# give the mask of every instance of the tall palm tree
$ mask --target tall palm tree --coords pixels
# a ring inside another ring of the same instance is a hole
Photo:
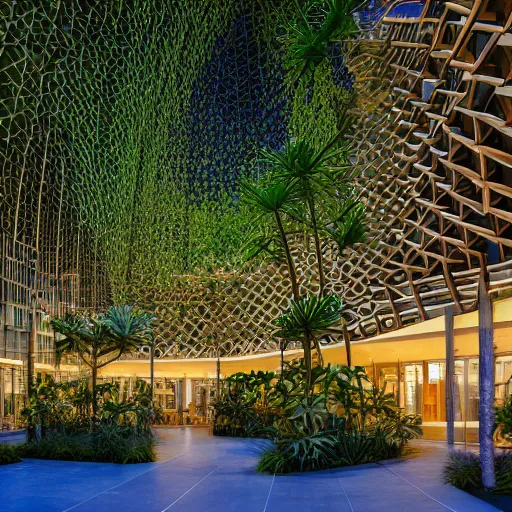
[[[323,13],[316,12],[314,17],[309,16],[308,10],[302,7],[299,0],[295,0],[294,10],[295,16],[290,22],[286,15],[282,15],[282,28],[288,36],[285,40],[288,50],[288,65],[294,85],[302,80],[309,81],[316,68],[329,56],[328,46],[330,42],[344,40],[358,32],[352,14],[366,2],[359,2],[352,0],[326,0],[322,9]],[[317,11],[321,2],[312,2]]]
[[[58,365],[65,354],[76,354],[80,359],[91,371],[91,382],[93,417],[97,416],[97,377],[99,369],[119,359],[124,354],[137,350],[140,345],[150,343],[152,331],[153,318],[146,313],[136,310],[132,305],[111,306],[105,313],[87,316],[69,315],[62,319],[55,318],[51,322],[54,330],[64,336],[55,341],[56,359]]]
[[[274,182],[253,184],[246,182],[241,184],[242,200],[247,204],[255,209],[256,215],[254,222],[261,225],[262,230],[265,230],[268,223],[268,217],[275,222],[280,240],[285,254],[292,291],[294,299],[297,300],[300,295],[295,264],[292,255],[283,221],[283,212],[290,208],[294,201],[298,191],[296,180],[289,180],[286,182]]]
[[[307,380],[305,388],[306,396],[311,391],[312,361],[311,348],[313,343],[317,350],[321,367],[323,363],[319,343],[319,337],[329,331],[341,321],[342,302],[336,295],[330,295],[323,297],[312,295],[306,295],[293,302],[290,308],[274,322],[280,328],[275,336],[288,340],[300,340],[303,346]]]
[[[317,326],[314,330],[305,324],[300,333],[296,330],[282,329],[280,337],[289,340],[301,341],[304,351],[304,360],[309,376],[312,369],[312,349],[314,345],[321,365],[322,359],[316,314],[323,315],[322,309],[332,310],[337,299],[332,296],[325,296],[326,280],[321,240],[330,239],[337,244],[341,254],[345,248],[363,240],[366,232],[366,222],[364,208],[354,195],[349,182],[349,177],[339,162],[346,162],[346,146],[339,142],[341,131],[319,151],[303,141],[288,142],[283,151],[263,151],[263,160],[270,168],[270,173],[257,183],[242,185],[242,199],[257,212],[254,222],[258,229],[257,236],[250,239],[253,244],[250,257],[265,252],[277,257],[281,246],[285,255],[292,288],[293,302],[290,309],[278,321],[287,321],[293,312],[300,313],[301,308],[311,324]],[[319,285],[318,302],[310,295],[300,297],[297,273],[288,237],[304,230],[312,234],[314,239]],[[338,317],[332,317],[330,326],[322,324],[325,333],[328,327],[335,327],[341,319],[341,302],[336,309]],[[288,227],[292,226],[294,230],[285,230],[285,219]],[[349,361],[349,342],[347,342],[347,357]],[[277,228],[277,237],[273,235]],[[280,244],[276,243],[278,237]]]
[[[302,140],[287,143],[283,151],[263,151],[263,160],[271,167],[273,179],[278,183],[296,183],[295,208],[293,212],[289,209],[287,214],[292,215],[302,224],[310,227],[314,239],[319,279],[319,296],[324,295],[325,285],[325,276],[320,235],[322,223],[319,213],[322,204],[332,200],[336,189],[334,181],[335,174],[330,164],[334,158],[340,155],[345,149],[335,145],[339,134],[320,150],[315,149]]]

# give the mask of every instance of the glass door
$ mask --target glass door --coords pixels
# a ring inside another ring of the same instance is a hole
[[[446,366],[445,362],[425,362],[424,367],[426,379],[424,394],[423,417],[423,422],[446,422],[446,415],[445,394],[446,390],[445,381],[445,370]]]
[[[403,383],[401,395],[401,407],[403,407],[405,414],[422,414],[423,398],[423,364],[421,363],[402,364],[402,381]]]
[[[380,388],[384,387],[386,393],[390,393],[397,397],[399,389],[398,368],[397,364],[382,364],[376,365],[376,372],[378,379],[378,384]]]
[[[506,398],[510,397],[512,394],[512,355],[508,355],[506,356],[500,356],[496,358],[496,368],[495,373],[496,377],[496,400],[498,405],[502,405]]]

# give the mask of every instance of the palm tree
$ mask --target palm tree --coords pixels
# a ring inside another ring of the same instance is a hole
[[[283,151],[263,151],[263,161],[270,167],[270,171],[261,182],[251,184],[246,182],[242,186],[242,200],[257,212],[253,224],[256,228],[256,236],[252,236],[249,256],[254,257],[266,252],[276,260],[284,253],[291,283],[293,300],[291,307],[278,321],[286,321],[294,311],[299,314],[301,308],[308,309],[302,313],[314,315],[307,320],[312,324],[303,324],[300,330],[281,330],[281,337],[287,340],[302,341],[305,364],[310,377],[312,366],[312,344],[314,344],[321,365],[322,358],[316,314],[323,315],[322,308],[333,308],[337,298],[328,295],[326,303],[321,300],[325,295],[326,280],[322,249],[322,239],[332,239],[338,246],[340,253],[346,248],[365,239],[366,223],[364,207],[354,195],[344,166],[339,167],[339,162],[346,163],[346,146],[338,139],[349,123],[344,123],[344,127],[329,143],[319,150],[313,148],[303,141],[288,142]],[[314,240],[319,282],[318,302],[310,295],[301,298],[296,268],[289,242],[289,236],[305,231],[311,233]],[[329,325],[322,323],[325,334],[328,328],[335,328],[341,319],[341,303],[336,307],[337,315]],[[349,361],[349,342],[346,342],[347,356]],[[340,330],[330,330],[338,334]]]
[[[262,230],[266,229],[269,218],[276,223],[279,240],[284,250],[294,299],[297,300],[300,295],[295,265],[289,244],[283,221],[283,214],[293,203],[297,194],[297,182],[294,180],[289,180],[285,182],[272,182],[260,184],[251,184],[247,182],[241,184],[242,196],[242,200],[247,204],[255,209],[257,215],[254,220],[256,225],[261,225]],[[267,249],[273,240],[273,237],[268,235],[267,242],[260,240],[262,235],[258,234],[255,243],[260,247],[267,243]]]
[[[288,209],[288,215],[293,217],[303,225],[310,227],[313,235],[319,275],[320,296],[324,295],[325,285],[325,276],[320,236],[321,222],[318,211],[322,204],[332,200],[336,188],[334,180],[336,173],[333,172],[330,162],[344,151],[344,147],[335,146],[340,134],[338,134],[320,150],[315,149],[302,140],[287,143],[283,151],[263,151],[263,160],[271,167],[273,179],[278,183],[296,183],[295,210]]]
[[[281,21],[282,28],[287,34],[286,42],[288,49],[288,65],[294,84],[304,79],[309,81],[316,68],[329,56],[328,48],[329,42],[344,40],[358,32],[352,15],[362,4],[353,0],[327,0],[323,7],[323,21],[311,20],[306,9],[302,8],[299,1],[295,0],[294,11],[296,15],[292,21]]]
[[[153,318],[146,313],[138,311],[132,305],[111,306],[105,313],[87,316],[69,315],[62,319],[55,318],[51,322],[53,329],[64,337],[55,340],[56,360],[58,365],[65,354],[76,354],[80,359],[91,371],[91,382],[93,417],[97,416],[97,375],[99,369],[119,359],[122,355],[136,350],[141,344],[145,344],[151,341]]]
[[[275,336],[288,340],[300,340],[303,346],[307,380],[305,388],[306,396],[310,392],[312,385],[311,379],[312,371],[312,357],[311,352],[312,342],[315,346],[320,360],[320,365],[323,366],[319,341],[319,337],[333,329],[341,320],[342,308],[341,300],[335,295],[320,297],[313,295],[307,295],[293,302],[290,308],[274,322],[280,328]]]

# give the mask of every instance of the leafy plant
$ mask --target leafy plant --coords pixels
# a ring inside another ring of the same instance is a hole
[[[141,434],[126,426],[112,425],[99,425],[89,432],[85,433],[66,434],[53,432],[48,434],[45,439],[27,444],[21,448],[25,457],[58,460],[127,463],[133,463],[150,462],[155,460],[154,447],[154,441],[151,434]]]
[[[152,334],[152,326],[153,318],[146,313],[137,311],[132,305],[111,306],[104,314],[92,314],[87,316],[69,315],[63,319],[54,318],[51,322],[53,329],[64,337],[55,340],[55,346],[58,364],[64,354],[77,354],[81,360],[91,371],[92,411],[94,418],[97,414],[98,404],[96,387],[98,370],[103,367],[117,360],[124,354],[136,350],[141,344],[148,343]]]
[[[331,295],[324,297],[320,297],[309,294],[292,303],[291,307],[276,320],[275,324],[280,328],[275,335],[289,339],[299,339],[308,336],[313,337],[326,331],[340,321],[341,317],[342,307],[341,301],[337,296]]]
[[[214,434],[250,437],[263,437],[274,440],[275,447],[264,453],[258,466],[259,470],[280,473],[303,471],[358,464],[400,456],[408,441],[421,436],[420,416],[403,415],[391,394],[385,392],[385,387],[376,386],[369,380],[363,367],[314,367],[309,374],[304,362],[295,361],[284,364],[279,380],[275,374],[262,372],[246,374],[239,373],[225,379],[221,396],[214,405],[215,415]],[[307,375],[311,375],[311,384],[307,384]],[[305,393],[308,386],[311,392]]]
[[[318,151],[302,139],[288,142],[282,151],[268,150],[262,152],[262,161],[269,169],[268,173],[256,183],[245,182],[242,186],[242,201],[255,210],[253,225],[260,228],[251,234],[249,256],[254,257],[267,253],[275,258],[284,253],[291,285],[292,302],[289,309],[274,322],[281,328],[275,335],[287,341],[298,341],[302,344],[308,377],[307,382],[311,384],[312,352],[314,345],[319,365],[323,364],[319,337],[341,321],[341,301],[332,295],[324,297],[326,285],[323,250],[323,240],[334,239],[341,248],[362,241],[365,232],[364,209],[354,197],[345,173],[338,168],[336,160],[342,156],[345,161],[346,145],[339,139],[346,127],[345,127]],[[299,234],[311,235],[314,240],[319,287],[317,299],[312,293],[301,297],[296,264],[290,243],[296,242]],[[309,394],[309,386],[305,386],[305,392]]]
[[[277,441],[276,449],[265,453],[258,464],[258,471],[263,471],[277,473],[287,473],[297,471],[307,471],[325,469],[331,467],[337,456],[335,436],[322,433]]]
[[[12,464],[17,462],[21,462],[21,451],[19,447],[15,445],[11,445],[5,444],[0,443],[0,465]]]
[[[302,398],[291,416],[288,418],[294,427],[295,431],[308,434],[310,433],[315,434],[323,430],[327,421],[328,412],[325,406],[325,397],[322,395],[305,396],[307,397]]]
[[[254,222],[259,225],[263,220],[263,228],[265,228],[270,217],[272,224],[274,221],[278,232],[278,238],[283,247],[286,258],[288,271],[294,299],[299,297],[299,290],[295,265],[288,240],[283,221],[283,212],[291,206],[297,193],[297,183],[293,181],[277,183],[264,183],[253,184],[246,182],[241,184],[242,199],[245,203],[254,208],[257,214]],[[269,245],[274,241],[273,235],[268,242]],[[255,253],[252,251],[251,256],[258,255],[260,251]],[[259,245],[263,244],[258,239]]]
[[[329,226],[326,228],[331,238],[337,245],[340,253],[347,248],[352,246],[365,240],[367,228],[366,225],[366,217],[363,205],[357,202],[353,202],[347,206],[345,213],[337,219]]]
[[[339,455],[339,465],[344,466],[358,465],[379,458],[380,453],[376,453],[376,439],[374,435],[351,432],[342,432],[340,431],[337,436]]]
[[[332,294],[325,297],[308,294],[292,303],[290,308],[277,319],[275,323],[279,328],[275,336],[289,340],[300,340],[303,346],[307,375],[305,391],[309,393],[312,381],[311,370],[312,361],[311,352],[311,344],[314,343],[317,350],[317,353],[321,359],[321,352],[318,336],[327,331],[341,321],[342,305],[340,299]],[[322,361],[320,358],[320,365]]]
[[[444,470],[444,481],[460,489],[466,490],[479,489],[483,489],[482,472],[478,453],[457,451],[449,454],[448,462]],[[496,486],[492,491],[495,494],[501,494],[512,495],[512,454],[506,453],[500,453],[495,456],[495,464]]]
[[[502,434],[508,435],[512,434],[512,396],[509,396],[501,407],[496,407],[495,412],[495,423],[502,426]]]
[[[421,423],[421,417],[418,415],[402,415],[399,410],[395,410],[388,413],[386,419],[378,424],[377,429],[384,433],[384,434],[388,443],[394,445],[401,450],[409,440],[420,438],[422,434]]]
[[[303,6],[296,0],[295,5],[296,15],[292,21],[283,23],[283,27],[287,35],[285,41],[288,51],[288,64],[294,84],[303,79],[310,80],[311,74],[320,63],[328,57],[328,44],[330,40],[339,40],[355,33],[356,27],[351,14],[355,4],[355,0],[329,0],[324,3],[311,2]],[[325,6],[322,13],[314,8],[320,5]]]

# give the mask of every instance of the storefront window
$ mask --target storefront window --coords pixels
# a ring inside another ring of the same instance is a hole
[[[0,368],[0,398],[4,399],[0,405],[0,430],[7,429],[13,429],[19,427],[22,420],[20,416],[20,412],[25,405],[25,391],[23,370],[19,368]]]
[[[176,407],[175,403],[175,399],[174,395],[166,395],[166,409],[175,409]]]
[[[413,364],[407,364],[403,366],[403,379],[404,383],[403,400],[403,406],[406,414],[422,414],[423,396],[423,366],[420,362]]]
[[[427,379],[424,392],[424,403],[423,420],[427,422],[446,422],[445,389],[445,362],[429,362],[426,364],[427,370]]]
[[[465,390],[464,386],[465,380],[465,364],[464,360],[456,360],[454,368],[454,394],[453,398],[454,404],[454,421],[459,422],[464,420],[465,402]]]
[[[384,387],[385,393],[390,393],[397,397],[398,391],[398,369],[396,365],[379,365],[377,368],[377,372],[379,376],[379,385],[381,388]]]
[[[468,393],[469,399],[467,421],[478,421],[479,417],[479,359],[469,359],[468,386]]]
[[[512,395],[512,354],[507,356],[501,356],[496,359],[496,397],[498,404],[501,404],[508,397]]]

